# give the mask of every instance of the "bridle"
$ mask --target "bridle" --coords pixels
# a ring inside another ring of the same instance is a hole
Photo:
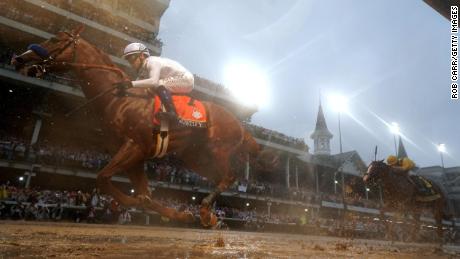
[[[382,177],[385,172],[384,168],[386,165],[384,162],[380,161],[376,161],[372,162],[368,169],[365,173],[364,176],[368,175],[367,176],[371,179],[371,183],[372,181],[374,182],[382,180]],[[373,174],[369,173],[371,166],[373,169]],[[378,179],[375,179],[376,178]]]
[[[93,64],[80,63],[76,62],[77,58],[77,51],[76,51],[80,36],[79,34],[75,35],[67,32],[62,32],[70,36],[64,46],[50,53],[45,57],[41,55],[36,55],[40,57],[41,61],[39,64],[31,65],[40,71],[45,74],[49,71],[54,67],[71,67],[80,69],[84,70],[93,69],[98,69],[112,71],[116,73],[124,80],[129,80],[125,73],[119,68],[114,66],[105,65]],[[72,45],[72,54],[71,62],[65,61],[57,61],[60,55],[62,55]],[[70,81],[75,81],[74,79],[62,77],[60,78]]]
[[[49,71],[54,67],[71,67],[83,70],[96,69],[110,71],[114,72],[120,76],[122,81],[126,81],[130,80],[124,72],[119,68],[115,66],[95,64],[91,64],[81,63],[76,62],[77,58],[77,46],[79,42],[79,34],[74,35],[68,32],[64,32],[69,38],[62,48],[60,48],[50,53],[45,49],[39,45],[32,43],[33,47],[29,46],[29,51],[33,51],[40,59],[40,63],[32,65],[32,66],[39,70],[44,74],[45,74]],[[75,108],[66,114],[66,118],[71,115],[85,106],[93,102],[102,96],[107,94],[113,91],[117,86],[113,86],[95,96],[83,104]],[[70,47],[72,47],[72,57],[71,62],[65,61],[57,61],[59,56],[66,51]],[[81,81],[70,78],[60,77],[62,79],[69,81]]]

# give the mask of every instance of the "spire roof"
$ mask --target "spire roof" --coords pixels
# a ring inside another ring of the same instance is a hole
[[[401,136],[399,136],[399,141],[397,157],[400,158],[408,157],[407,153],[403,144]]]
[[[320,103],[318,112],[317,117],[315,131],[311,134],[311,138],[313,138],[313,139],[319,136],[322,136],[332,138],[333,135],[328,130],[321,103]]]

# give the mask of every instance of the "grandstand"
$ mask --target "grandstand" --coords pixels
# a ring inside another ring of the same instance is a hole
[[[89,106],[67,119],[64,115],[73,108],[84,102],[83,94],[75,82],[51,75],[41,79],[25,77],[15,72],[9,63],[13,53],[21,53],[30,42],[40,42],[51,37],[59,31],[70,29],[82,24],[86,27],[82,36],[107,53],[113,61],[128,73],[133,74],[126,62],[119,58],[124,46],[131,41],[143,42],[154,55],[160,55],[163,42],[157,37],[161,17],[170,4],[168,0],[138,1],[94,0],[68,1],[64,0],[6,0],[0,2],[0,83],[0,183],[9,183],[11,193],[21,193],[26,188],[39,188],[52,192],[57,192],[81,190],[85,194],[93,191],[97,172],[110,160],[111,156],[101,143],[106,135],[99,119]],[[312,154],[303,139],[297,139],[275,131],[251,124],[251,117],[257,110],[240,105],[225,87],[195,75],[196,86],[192,95],[196,98],[219,103],[235,114],[261,145],[280,154],[282,164],[271,172],[261,172],[254,170],[248,160],[242,177],[217,201],[217,209],[240,220],[257,213],[265,220],[286,224],[296,224],[303,218],[308,217],[325,220],[322,224],[327,225],[327,219],[345,215],[344,209],[372,219],[378,212],[382,197],[377,190],[366,191],[363,185],[358,186],[358,195],[344,193],[345,185],[356,182],[365,170],[364,162],[355,151],[334,155],[322,155]],[[165,202],[169,204],[188,204],[212,191],[213,183],[180,165],[172,156],[160,161],[148,161],[145,166],[154,195],[158,197],[172,197],[180,202]],[[117,176],[112,179],[125,193],[131,193],[132,188],[127,177]],[[339,184],[335,178],[344,174],[344,181]],[[77,207],[83,204],[73,203]]]

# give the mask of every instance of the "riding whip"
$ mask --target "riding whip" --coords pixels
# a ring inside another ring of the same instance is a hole
[[[374,161],[376,161],[377,154],[378,150],[378,146],[376,144],[374,154]]]
[[[117,88],[117,86],[114,86],[102,92],[90,99],[86,102],[84,104],[80,105],[72,110],[65,114],[65,117],[68,117],[85,106],[91,103],[97,99],[108,93]]]

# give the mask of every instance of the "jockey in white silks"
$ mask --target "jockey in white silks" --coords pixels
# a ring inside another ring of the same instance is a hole
[[[194,84],[194,78],[192,73],[176,61],[169,59],[150,55],[149,51],[143,43],[131,43],[125,47],[123,56],[137,72],[137,77],[135,81],[118,83],[117,85],[120,90],[124,90],[130,87],[143,87],[152,89],[160,98],[167,112],[157,114],[161,117],[163,116],[168,119],[177,119],[177,114],[174,106],[172,102],[171,94],[186,94],[192,91]]]

